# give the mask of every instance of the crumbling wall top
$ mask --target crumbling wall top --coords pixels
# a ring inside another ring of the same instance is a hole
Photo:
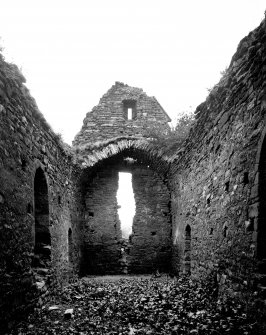
[[[169,128],[168,124],[171,120],[155,97],[149,97],[141,88],[132,87],[120,82],[115,82],[115,83],[100,100],[98,105],[93,108],[92,111],[87,114],[83,122],[83,126],[81,130],[76,136],[73,142],[74,147],[81,147],[88,143],[100,142],[109,139],[126,136],[130,136],[145,137],[145,130],[155,125],[163,128],[161,129]]]

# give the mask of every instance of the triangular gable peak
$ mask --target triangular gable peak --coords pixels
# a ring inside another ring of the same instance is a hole
[[[117,82],[101,98],[98,105],[93,108],[85,117],[81,131],[77,134],[73,143],[74,146],[81,146],[87,143],[93,143],[123,136],[134,136],[145,137],[147,133],[147,129],[158,127],[163,131],[170,128],[168,124],[171,120],[155,97],[149,97],[141,88],[131,87],[121,82]]]

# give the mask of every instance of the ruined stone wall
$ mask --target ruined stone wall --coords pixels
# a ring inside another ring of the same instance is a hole
[[[127,136],[142,137],[149,133],[147,130],[154,127],[167,130],[170,128],[168,124],[171,120],[158,102],[155,97],[148,97],[145,92],[141,89],[129,86],[119,82],[116,82],[111,88],[100,100],[99,104],[92,109],[85,117],[81,131],[77,134],[73,143],[74,147],[82,148],[90,143],[96,144],[98,142]],[[127,107],[132,106],[132,118],[130,121],[127,116]]]
[[[73,165],[71,155],[67,153],[39,111],[34,100],[23,83],[25,80],[15,65],[6,63],[1,56],[0,61],[0,180],[0,320],[0,328],[5,326],[8,320],[21,316],[26,310],[37,302],[40,295],[45,296],[48,285],[55,285],[59,281],[63,283],[75,269],[69,269],[68,254],[68,229],[72,228],[73,247],[72,249],[73,257],[78,267],[80,219],[80,201],[78,201],[72,179],[77,179],[78,169]],[[50,264],[46,266],[36,263],[38,256],[34,251],[34,246],[36,238],[35,223],[35,218],[37,207],[34,188],[41,181],[45,194],[44,198],[48,201],[48,207],[46,218],[42,216],[47,222],[48,235],[47,242],[51,238],[51,245],[45,246],[48,260],[50,257]],[[40,173],[41,177],[36,179],[37,168]]]
[[[84,228],[84,248],[82,272],[92,274],[101,274],[120,273],[120,268],[119,262],[120,254],[120,248],[119,243],[121,240],[121,231],[117,208],[117,200],[116,196],[118,188],[118,172],[107,166],[104,170],[96,172],[98,173],[88,184],[85,195],[85,200],[86,206]]]
[[[81,131],[77,135],[73,143],[78,162],[84,167],[91,167],[90,171],[97,169],[96,178],[91,176],[84,194],[86,206],[85,233],[82,270],[86,273],[147,272],[151,272],[154,268],[166,269],[170,251],[170,228],[169,219],[169,194],[158,176],[157,177],[148,170],[141,170],[129,169],[133,174],[133,181],[137,205],[137,212],[134,222],[135,232],[132,238],[132,244],[125,243],[121,238],[120,222],[118,218],[116,193],[118,188],[118,172],[120,168],[124,168],[123,162],[114,160],[114,156],[133,157],[138,161],[146,164],[149,160],[152,165],[165,166],[161,161],[155,162],[156,158],[151,159],[151,153],[147,149],[148,141],[144,141],[158,128],[163,132],[169,131],[169,117],[158,102],[155,97],[149,97],[142,89],[131,87],[117,81],[111,88],[100,100],[99,104],[90,112],[85,117]],[[101,162],[102,166],[98,171],[97,161]],[[154,194],[149,188],[154,191],[154,187],[159,189]],[[128,108],[132,113],[132,119],[129,115]],[[144,149],[138,150],[142,145]],[[108,158],[111,157],[112,165]],[[143,190],[143,185],[147,186]],[[127,254],[123,254],[125,249]]]
[[[172,219],[172,267],[175,272],[186,272],[202,279],[211,274],[223,285],[239,288],[252,283],[253,275],[260,267],[259,258],[266,259],[265,245],[266,161],[265,122],[266,100],[266,29],[264,21],[257,29],[241,41],[229,67],[222,79],[211,91],[209,97],[196,110],[196,123],[184,145],[175,154],[165,152],[158,144],[158,155],[145,143],[138,143],[137,138],[145,137],[154,126],[167,130],[170,119],[155,98],[147,96],[142,90],[117,83],[104,95],[99,104],[86,116],[82,129],[75,139],[74,145],[79,151],[79,163],[84,167],[95,166],[81,172],[73,162],[71,153],[53,132],[42,116],[24,84],[24,78],[15,66],[7,63],[0,56],[0,289],[0,328],[13,318],[14,314],[19,315],[45,296],[46,292],[58,283],[62,283],[79,270],[79,258],[83,259],[82,269],[83,273],[96,273],[139,272],[166,271],[171,253],[170,242],[171,228],[170,206]],[[120,225],[117,214],[117,172],[125,168],[115,155],[125,158],[131,156],[139,162],[126,171],[132,172],[137,213],[134,219],[133,234],[128,242],[121,240]],[[46,240],[47,264],[40,268],[36,246],[36,215],[41,223],[38,228]],[[163,179],[147,165],[149,161],[156,171],[162,170]],[[128,120],[127,107],[132,107],[132,120]],[[171,162],[167,187],[165,185],[169,162]],[[94,146],[95,150],[87,149],[87,145]],[[36,191],[38,182],[42,186]],[[38,201],[40,193],[43,201]]]
[[[156,172],[150,169],[139,166],[132,171],[132,182],[136,205],[136,213],[133,222],[133,232],[129,249],[129,254],[128,259],[130,272],[135,273],[151,273],[157,270],[161,272],[168,272],[170,266],[169,261],[171,257],[171,239],[170,196],[169,191]]]
[[[91,274],[130,273],[150,273],[157,270],[166,271],[169,269],[169,261],[171,253],[171,230],[169,202],[170,198],[169,192],[166,186],[155,172],[147,167],[136,164],[126,168],[121,161],[114,160],[113,164],[107,162],[94,174],[88,179],[84,197],[86,205],[85,219],[83,264],[82,267],[83,273]],[[118,187],[118,172],[122,171],[132,172],[132,183],[136,206],[136,213],[133,222],[132,234],[128,241],[122,240],[121,225],[118,215],[117,193]]]
[[[259,192],[258,155],[265,131],[266,83],[266,34],[264,21],[258,28],[241,41],[229,67],[222,79],[212,90],[206,101],[197,107],[196,114],[197,122],[184,146],[175,156],[175,160],[171,168],[171,173],[173,229],[173,267],[177,271],[189,272],[191,267],[192,276],[205,277],[209,274],[217,274],[218,282],[226,284],[233,283],[237,286],[252,283],[252,274],[256,271],[257,237],[261,229],[258,224]],[[186,236],[186,229],[191,229],[191,243]]]

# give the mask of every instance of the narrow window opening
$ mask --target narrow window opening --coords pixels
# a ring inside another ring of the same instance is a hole
[[[32,214],[33,212],[33,208],[31,204],[29,203],[27,206],[27,212],[28,214]]]
[[[122,238],[129,240],[130,236],[132,232],[133,219],[135,214],[135,202],[133,189],[132,184],[132,174],[124,172],[119,172],[119,179],[117,195],[118,207],[118,213],[121,224]]]
[[[24,172],[26,169],[27,163],[25,159],[26,158],[21,158],[21,167]]]
[[[244,172],[243,182],[245,186],[246,185],[249,183],[249,173],[248,172]]]
[[[229,190],[229,182],[228,180],[225,184],[225,191],[228,192]]]
[[[185,239],[190,241],[191,239],[191,229],[190,225],[187,225],[185,231]]]
[[[128,118],[127,116],[128,120],[132,120],[132,108],[128,108],[127,113]]]
[[[227,237],[228,231],[228,227],[225,225],[223,228],[223,237]]]
[[[68,233],[68,255],[69,263],[72,263],[73,259],[73,245],[72,230],[73,229],[69,228]]]
[[[211,228],[210,230],[210,234],[208,235],[213,235],[213,230],[215,229]]]
[[[135,119],[137,114],[136,111],[136,101],[134,100],[124,100],[123,103],[123,110],[124,116],[126,120],[133,120]]]
[[[61,205],[62,204],[61,200],[61,196],[59,194],[58,199],[58,204]]]
[[[34,199],[35,231],[34,256],[33,267],[47,267],[49,264],[51,253],[51,238],[49,228],[49,209],[48,192],[48,188],[45,176],[43,171],[40,167],[36,171],[34,182]]]

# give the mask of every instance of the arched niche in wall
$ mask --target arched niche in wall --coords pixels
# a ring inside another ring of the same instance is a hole
[[[73,261],[73,241],[72,230],[70,227],[68,230],[68,257],[69,263],[72,263]]]
[[[51,238],[49,228],[49,206],[48,191],[48,187],[45,175],[41,168],[37,168],[34,179],[34,213],[35,219],[34,234],[35,232],[34,241],[34,256],[33,267],[46,267],[49,265],[51,256]]]
[[[184,271],[186,274],[190,274],[191,270],[191,228],[189,224],[187,224],[185,230],[185,240],[184,257]]]

